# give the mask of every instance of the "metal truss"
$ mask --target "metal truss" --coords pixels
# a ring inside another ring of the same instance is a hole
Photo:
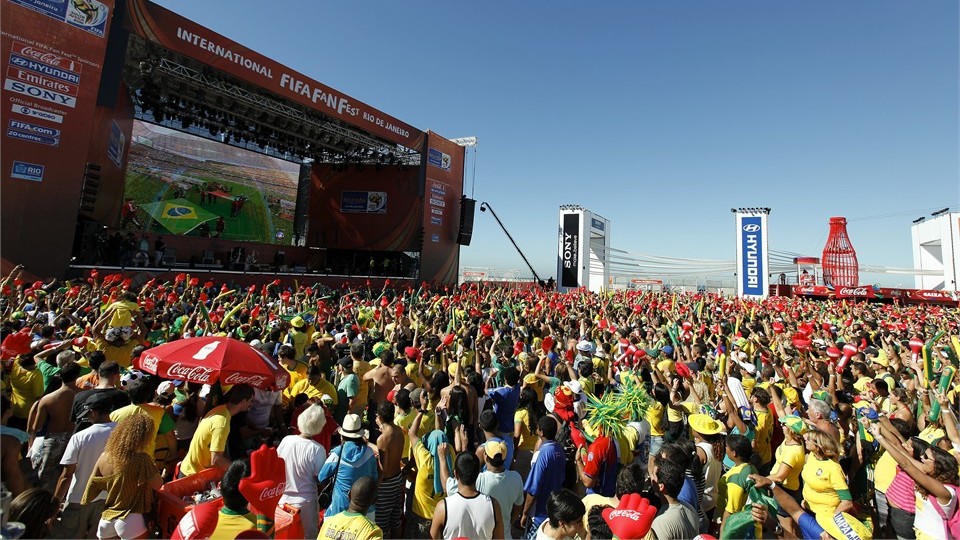
[[[333,122],[320,120],[300,109],[278,100],[255,93],[167,58],[159,58],[155,72],[180,80],[193,83],[203,88],[210,88],[249,106],[301,123],[305,127],[312,127],[323,133],[334,135],[352,143],[382,154],[393,155],[404,165],[420,165],[420,153],[398,145],[390,146],[377,139],[343,127]],[[294,134],[303,139],[303,133]],[[329,146],[339,152],[343,149]],[[319,141],[307,141],[312,143],[323,144]]]

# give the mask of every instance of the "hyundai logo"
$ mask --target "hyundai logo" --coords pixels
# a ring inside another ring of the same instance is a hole
[[[742,227],[742,228],[744,232],[753,233],[753,232],[757,232],[761,229],[759,224],[747,224]]]

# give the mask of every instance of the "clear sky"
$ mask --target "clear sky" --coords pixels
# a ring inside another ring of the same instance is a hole
[[[773,2],[769,1],[499,2],[280,2],[160,0],[161,4],[259,52],[424,130],[429,128],[447,137],[478,136],[481,143],[468,162],[464,191],[492,205],[542,277],[555,275],[559,204],[577,203],[612,220],[612,246],[632,252],[672,257],[731,260],[735,257],[732,206],[770,206],[769,239],[771,249],[820,256],[831,216],[847,216],[850,236],[862,264],[912,268],[910,226],[913,219],[944,207],[960,212],[960,150],[958,2],[950,0],[907,2],[901,0]],[[461,266],[527,269],[489,214],[477,213],[472,245],[461,250]],[[862,276],[862,281],[913,286],[913,278]]]

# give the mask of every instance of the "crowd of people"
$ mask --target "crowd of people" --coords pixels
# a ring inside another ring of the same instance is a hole
[[[707,293],[510,289],[474,283],[454,287],[345,285],[334,289],[279,281],[243,289],[180,275],[168,282],[92,273],[82,281],[26,282],[19,267],[0,282],[3,368],[1,481],[13,500],[3,518],[24,524],[27,538],[148,538],[161,533],[156,516],[156,490],[215,468],[220,479],[176,526],[175,538],[252,538],[280,534],[271,524],[277,506],[297,515],[304,538],[658,538],[944,539],[960,537],[958,502],[960,443],[957,415],[960,310],[953,307],[770,297],[759,301]],[[158,345],[202,336],[241,340],[286,372],[287,386],[275,389],[215,381],[165,380],[138,368],[144,355]]]

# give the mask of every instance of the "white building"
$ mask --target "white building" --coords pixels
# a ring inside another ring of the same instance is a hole
[[[917,219],[911,228],[913,257],[913,268],[925,271],[934,271],[937,275],[919,275],[915,277],[915,289],[958,291],[958,272],[960,272],[960,213],[941,211],[931,218]]]

